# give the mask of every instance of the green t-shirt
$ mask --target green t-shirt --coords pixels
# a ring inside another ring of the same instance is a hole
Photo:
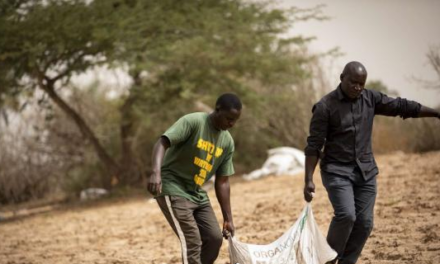
[[[220,131],[214,128],[208,113],[194,113],[183,116],[162,135],[168,138],[171,144],[170,148],[166,151],[161,169],[162,183],[162,191],[161,196],[166,195],[172,195],[184,197],[198,204],[208,203],[209,199],[206,192],[200,187],[214,175],[221,176],[229,176],[234,174],[234,171],[232,159],[234,150],[234,141],[228,131]]]

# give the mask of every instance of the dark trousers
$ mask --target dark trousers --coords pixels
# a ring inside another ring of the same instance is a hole
[[[178,237],[181,243],[182,253],[182,264],[212,264],[217,259],[222,243],[222,234],[216,217],[210,203],[199,205],[192,202],[185,198],[176,196],[166,196],[156,198],[158,204],[171,227]]]
[[[360,171],[357,167],[350,175],[344,176],[322,171],[322,180],[324,185],[327,190],[329,198],[334,210],[334,216],[331,222],[328,233],[327,240],[329,244],[338,254],[339,264],[355,264],[373,228],[373,224],[374,206],[377,192],[376,183],[376,175],[365,182]]]

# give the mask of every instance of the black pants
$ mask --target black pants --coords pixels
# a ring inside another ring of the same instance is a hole
[[[339,264],[352,264],[356,263],[367,240],[373,228],[373,224],[374,206],[377,192],[376,181],[376,175],[365,182],[359,170],[355,169],[352,174],[348,176],[344,176],[322,171],[322,180],[324,185],[327,190],[329,198],[334,210],[334,215],[329,228],[327,239],[329,244],[338,254]]]
[[[156,198],[156,199],[162,211],[168,222],[180,240],[182,249],[182,264],[212,264],[217,259],[222,243],[222,234],[216,217],[210,203],[199,205],[192,202],[182,197],[174,196],[165,196]]]

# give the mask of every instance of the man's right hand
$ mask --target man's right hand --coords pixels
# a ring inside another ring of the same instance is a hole
[[[313,182],[314,181],[307,181],[304,188],[304,198],[307,202],[311,202],[312,201],[315,190],[315,186]]]
[[[223,229],[222,233],[224,238],[227,239],[230,237],[228,236],[234,237],[235,229],[234,225],[232,221],[224,221],[223,228]]]
[[[161,193],[162,191],[162,186],[161,177],[160,173],[155,173],[151,174],[148,180],[147,188],[150,193],[154,195],[157,195]]]

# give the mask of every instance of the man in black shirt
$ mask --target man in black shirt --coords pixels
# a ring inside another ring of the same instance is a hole
[[[358,258],[373,227],[373,210],[377,191],[376,184],[376,177],[378,170],[372,151],[371,137],[374,115],[399,116],[403,118],[434,117],[440,118],[440,113],[433,109],[423,106],[416,102],[400,98],[391,98],[379,92],[363,89],[368,75],[364,66],[358,62],[350,62],[345,67],[340,77],[341,82],[337,88],[325,96],[313,106],[313,115],[310,126],[310,134],[307,140],[308,144],[305,150],[306,162],[304,197],[309,203],[316,188],[313,182],[313,174],[319,159],[321,158],[320,164],[322,180],[334,210],[334,216],[330,225],[327,238],[329,245],[338,252],[339,264],[356,263]],[[324,146],[323,154],[321,151]],[[332,263],[336,263],[335,259]]]

